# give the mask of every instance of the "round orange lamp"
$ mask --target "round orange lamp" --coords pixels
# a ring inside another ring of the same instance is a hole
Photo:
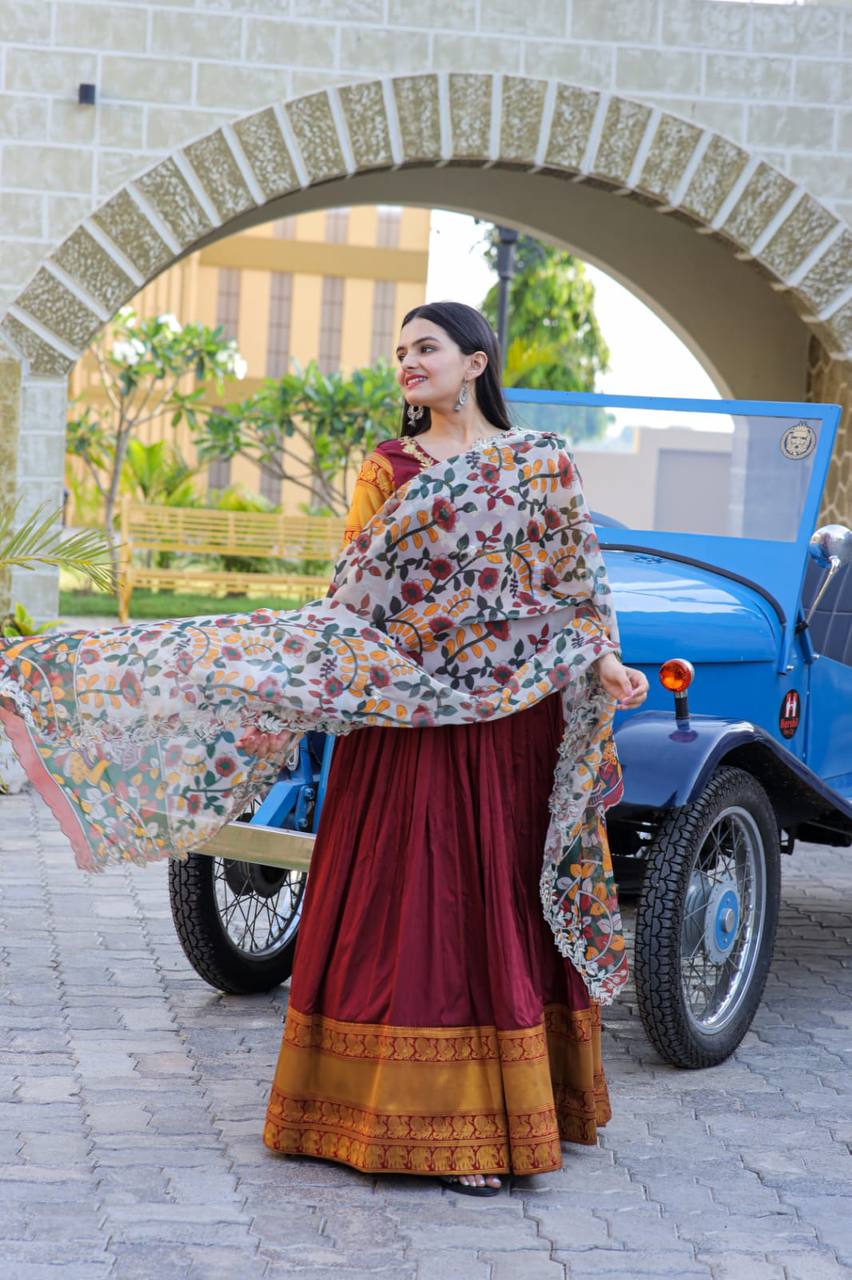
[[[694,678],[695,673],[693,665],[687,660],[682,658],[672,658],[663,663],[658,671],[659,679],[663,687],[674,693],[675,715],[677,720],[687,720],[689,714],[687,692]]]

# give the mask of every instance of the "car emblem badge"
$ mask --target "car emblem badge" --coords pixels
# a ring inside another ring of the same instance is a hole
[[[816,446],[817,438],[815,429],[806,421],[801,421],[787,430],[782,437],[780,446],[783,455],[790,460],[804,460],[812,454]]]
[[[798,727],[800,719],[800,698],[797,690],[790,690],[784,697],[781,706],[779,716],[779,728],[782,736],[787,739],[792,738]]]

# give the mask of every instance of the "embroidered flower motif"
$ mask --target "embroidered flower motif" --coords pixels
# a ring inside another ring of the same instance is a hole
[[[191,815],[195,815],[201,810],[202,804],[202,799],[200,795],[196,794],[190,794],[187,798],[186,802],[188,811]]]
[[[439,615],[430,619],[429,627],[436,636],[447,632],[454,626],[453,619],[444,615]]]
[[[554,530],[560,526],[562,522],[562,517],[559,511],[549,506],[544,513],[544,521],[546,528],[550,531]]]
[[[279,696],[280,688],[278,681],[273,677],[269,676],[259,683],[256,691],[258,696],[262,699],[268,701],[273,701]]]
[[[488,634],[499,640],[504,641],[509,638],[509,626],[507,621],[503,620],[491,620],[485,622],[485,628]]]
[[[456,514],[454,509],[448,498],[442,497],[438,497],[434,502],[432,506],[432,518],[437,525],[446,531],[451,531],[455,528],[456,522]]]
[[[126,702],[132,706],[138,706],[142,698],[142,688],[138,678],[132,671],[127,671],[122,676],[119,685],[122,694]]]
[[[228,756],[218,756],[214,762],[214,767],[219,776],[224,777],[230,776],[234,771],[236,766],[234,760]]]
[[[403,600],[409,604],[415,604],[421,601],[424,597],[424,592],[419,583],[412,581],[407,581],[400,587],[400,594]]]
[[[487,566],[480,571],[478,578],[478,584],[481,589],[485,591],[489,591],[496,587],[499,581],[500,575],[498,569],[493,566]]]
[[[542,529],[540,524],[535,520],[530,520],[527,525],[527,537],[532,542],[540,542],[542,535]]]
[[[378,688],[383,688],[388,686],[391,682],[391,677],[388,671],[383,667],[376,665],[370,666],[370,680],[373,685]]]
[[[412,724],[415,728],[432,727],[435,723],[434,718],[424,705],[420,704],[412,710],[411,717]]]
[[[542,575],[543,584],[549,587],[555,587],[560,585],[560,579],[553,569],[549,566],[546,566]]]
[[[337,697],[343,692],[344,688],[343,682],[334,675],[325,680],[324,687],[325,693],[331,697]]]
[[[448,558],[442,557],[437,557],[431,561],[430,568],[435,578],[439,580],[449,577],[453,572],[453,564]]]

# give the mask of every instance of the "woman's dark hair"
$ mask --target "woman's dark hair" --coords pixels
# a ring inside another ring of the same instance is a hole
[[[497,336],[479,311],[463,303],[445,301],[424,304],[414,308],[404,316],[402,328],[417,317],[431,321],[444,330],[466,356],[482,350],[488,357],[487,367],[476,379],[476,398],[478,407],[487,421],[497,428],[508,431],[513,429],[500,382],[501,359]],[[407,419],[407,405],[403,406],[400,436],[414,436],[428,430],[431,425],[431,411],[426,405],[421,416],[412,426]]]

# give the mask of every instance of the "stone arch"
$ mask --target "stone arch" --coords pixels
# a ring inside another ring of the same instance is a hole
[[[126,184],[95,211],[48,257],[8,310],[0,330],[36,376],[65,374],[103,323],[145,283],[182,255],[288,198],[342,179],[411,167],[501,168],[556,177],[634,200],[726,243],[733,257],[753,263],[773,290],[784,292],[832,360],[852,359],[852,232],[819,201],[778,170],[721,135],[644,103],[563,82],[486,73],[429,73],[362,82],[312,93],[250,114],[183,147]]]

